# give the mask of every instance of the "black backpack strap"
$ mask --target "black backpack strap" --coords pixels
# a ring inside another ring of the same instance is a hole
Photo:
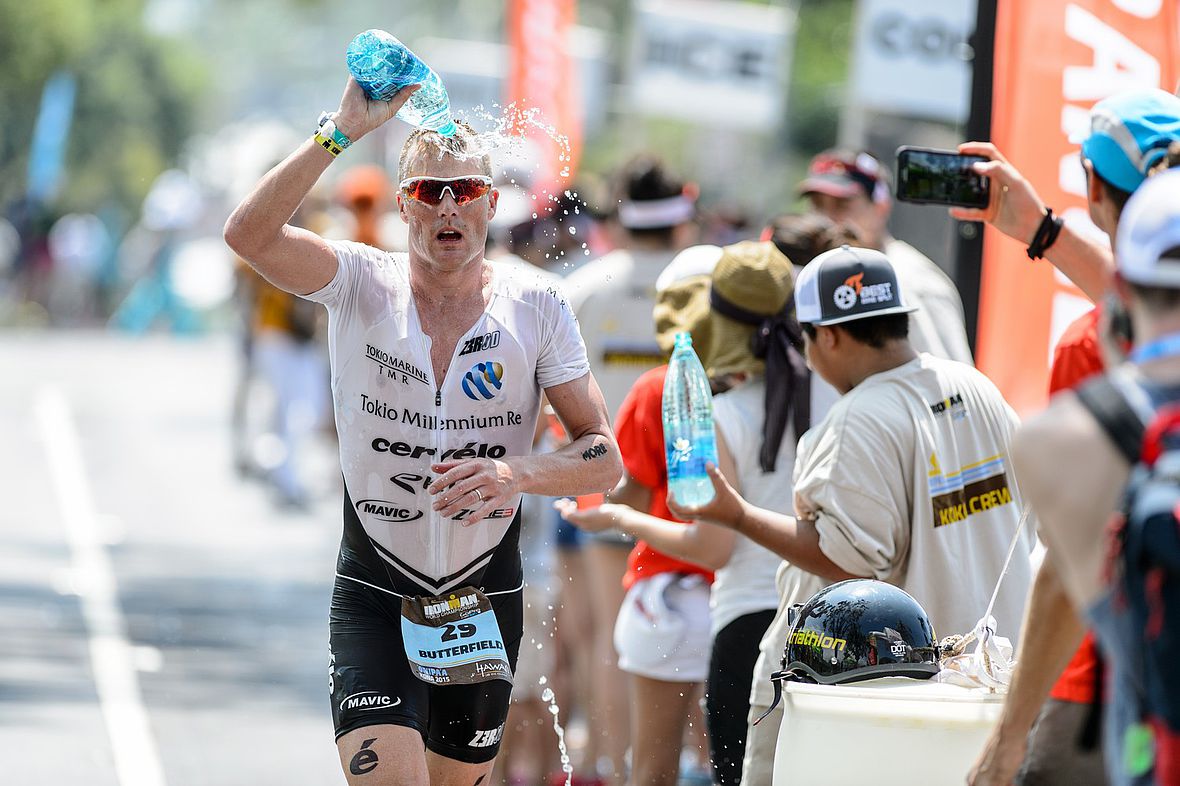
[[[1094,645],[1095,665],[1092,685],[1093,697],[1088,707],[1082,728],[1078,732],[1076,744],[1081,751],[1094,751],[1099,747],[1102,727],[1102,710],[1105,699],[1105,677],[1106,665],[1104,657],[1096,641]]]
[[[1075,390],[1078,400],[1096,420],[1111,441],[1131,466],[1140,460],[1144,432],[1153,412],[1149,404],[1146,413],[1132,402],[1138,403],[1145,397],[1141,389],[1130,379],[1113,374],[1102,376],[1087,382]],[[1135,390],[1129,390],[1128,385],[1134,386]]]

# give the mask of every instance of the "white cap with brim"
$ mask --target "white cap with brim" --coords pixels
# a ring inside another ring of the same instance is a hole
[[[908,304],[898,283],[895,271],[885,255],[875,250],[845,246],[818,255],[800,273],[795,285],[795,311],[798,322],[816,325],[833,325],[860,319],[916,311],[917,307]]]
[[[661,272],[656,280],[656,293],[662,292],[675,284],[692,277],[703,275],[707,276],[711,275],[722,255],[722,250],[719,246],[708,244],[687,247],[680,251]]]
[[[1144,286],[1180,289],[1180,169],[1173,169],[1148,178],[1132,195],[1122,212],[1118,226],[1116,248],[1116,265],[1121,276],[1128,281]]]

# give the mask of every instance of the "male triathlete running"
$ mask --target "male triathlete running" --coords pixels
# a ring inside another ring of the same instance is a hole
[[[350,78],[335,116],[325,117],[314,136],[263,178],[226,223],[225,241],[273,284],[328,307],[333,391],[345,486],[344,527],[331,613],[331,689],[338,750],[349,784],[484,784],[499,748],[522,627],[519,513],[522,492],[553,496],[601,492],[619,481],[621,463],[601,393],[592,376],[576,322],[559,291],[529,275],[483,259],[487,228],[497,204],[489,157],[472,153],[472,129],[460,126],[453,137],[415,130],[400,153],[398,209],[409,226],[409,254],[389,254],[361,244],[329,241],[285,223],[313,185],[342,150],[393,117],[416,87],[405,88],[389,102],[371,101]],[[573,440],[557,453],[529,456],[543,390]]]

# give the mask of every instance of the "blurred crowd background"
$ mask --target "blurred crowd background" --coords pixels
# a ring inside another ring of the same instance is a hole
[[[232,458],[238,478],[261,480],[283,511],[314,512],[316,525],[337,527],[339,480],[334,449],[322,309],[273,289],[233,256],[220,237],[227,215],[263,174],[311,134],[321,110],[335,110],[347,76],[343,53],[355,33],[378,26],[397,35],[441,75],[456,114],[482,132],[496,128],[513,96],[513,72],[523,38],[545,32],[526,0],[350,0],[344,3],[321,0],[0,0],[0,205],[0,328],[13,336],[44,330],[104,331],[120,336],[220,337],[236,350],[237,368],[230,427]],[[493,153],[500,199],[488,255],[509,253],[563,276],[621,244],[615,187],[627,163],[642,153],[657,156],[697,197],[691,237],[677,237],[678,247],[755,239],[774,217],[808,208],[797,189],[816,153],[833,147],[870,151],[890,170],[899,144],[952,148],[965,137],[971,90],[970,32],[976,27],[976,0],[606,0],[567,4],[577,14],[562,45],[573,73],[549,88],[569,100],[563,121],[541,116],[574,142],[571,177],[554,194],[537,177],[554,150],[523,145]],[[397,157],[410,128],[394,121],[379,129],[335,162],[294,219],[322,235],[404,251],[405,229],[393,206]],[[957,241],[978,226],[954,223],[943,210],[895,203],[889,228],[955,278]],[[600,744],[581,727],[570,736],[576,760],[591,769],[626,748],[625,717],[604,724]],[[574,622],[561,628],[569,650],[589,649],[588,610],[572,592],[561,609]],[[552,770],[554,751],[546,727],[509,745],[529,763]],[[554,544],[539,543],[525,563],[543,569]],[[579,717],[577,693],[566,675],[567,717]],[[686,762],[685,771],[707,781],[702,759]],[[580,567],[565,563],[551,569],[567,582]],[[598,625],[599,643],[610,650],[609,625]],[[546,720],[544,706],[525,708]]]
[[[459,0],[429,2],[292,0],[41,0],[37,4],[0,0],[0,102],[9,117],[0,127],[0,327],[98,327],[190,333],[228,329],[241,322],[235,303],[235,263],[218,237],[225,216],[256,178],[311,131],[319,111],[334,109],[345,80],[344,49],[358,31],[379,26],[399,36],[442,75],[456,111],[484,131],[502,114],[512,62],[511,3]],[[654,151],[700,188],[700,242],[729,244],[796,204],[795,189],[813,153],[832,146],[865,147],[889,164],[898,143],[949,147],[961,139],[970,89],[968,32],[975,26],[975,0],[782,0],[775,2],[607,0],[578,4],[568,39],[576,78],[562,88],[575,98],[580,147],[571,185],[591,223],[610,223],[613,206],[607,184],[616,168],[637,151]],[[364,164],[390,165],[408,129],[394,122],[331,169],[311,207],[326,234],[348,238],[357,228],[349,209],[368,185],[347,182],[352,168]],[[953,274],[953,226],[943,213],[900,204],[891,219],[894,230]],[[569,254],[546,248],[568,268],[603,253],[602,235],[587,233]],[[505,231],[531,217],[531,206],[509,196],[500,223]],[[386,247],[398,247],[400,221],[379,219]],[[921,68],[926,89],[915,91],[905,85],[905,68]],[[504,183],[530,169],[500,157]]]

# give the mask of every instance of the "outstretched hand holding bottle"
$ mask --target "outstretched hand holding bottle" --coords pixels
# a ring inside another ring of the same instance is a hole
[[[674,491],[670,490],[666,502],[669,509],[678,519],[685,521],[706,521],[740,531],[742,522],[746,518],[749,505],[728,482],[717,465],[710,461],[706,463],[707,478],[711,483],[713,495],[702,503],[688,504],[677,499]]]

